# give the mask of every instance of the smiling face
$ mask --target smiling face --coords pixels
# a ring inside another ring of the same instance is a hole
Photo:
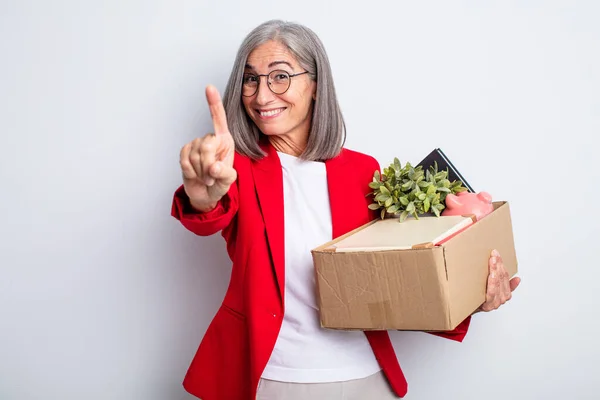
[[[284,94],[277,94],[269,89],[266,76],[261,76],[256,93],[251,96],[242,96],[243,103],[247,113],[257,126],[261,132],[268,136],[277,136],[284,140],[299,144],[307,143],[310,128],[314,97],[316,93],[316,82],[312,80],[309,74],[303,74],[290,78],[290,87]],[[305,72],[296,59],[289,51],[286,46],[276,41],[269,41],[255,48],[248,57],[244,74],[268,74],[275,70],[284,71],[291,75]],[[273,88],[277,91],[275,80]]]

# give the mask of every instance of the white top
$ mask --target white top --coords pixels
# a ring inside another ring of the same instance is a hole
[[[320,326],[316,294],[312,249],[332,239],[332,224],[325,164],[321,162],[310,162],[282,153],[278,153],[282,164],[284,196],[285,238],[285,308],[282,326],[275,347],[262,377],[266,379],[288,382],[309,383],[342,381],[367,377],[381,370],[363,331],[341,331],[324,329]]]

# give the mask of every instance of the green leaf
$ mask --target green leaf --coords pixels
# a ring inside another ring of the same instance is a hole
[[[374,173],[374,177],[378,182],[380,179],[380,172],[377,170],[376,169]]]
[[[401,164],[398,158],[396,156],[394,159],[394,166],[395,166],[397,171],[401,170]]]
[[[392,205],[387,208],[387,212],[393,214],[397,212],[398,210],[398,209],[397,205]]]
[[[386,207],[390,207],[392,205],[393,201],[394,200],[390,197],[388,197],[387,201],[386,199],[384,204],[385,206]]]
[[[430,182],[424,181],[422,180],[418,182],[419,187],[424,189],[425,188],[429,187],[431,184]]]
[[[426,198],[427,197],[425,193],[422,192],[418,194],[417,198],[422,201],[424,201]]]
[[[437,217],[440,217],[440,212],[436,207],[432,207],[432,209],[434,213]]]
[[[379,204],[375,203],[372,203],[368,205],[368,208],[372,210],[376,210],[380,208]]]
[[[445,187],[438,187],[437,190],[439,192],[449,193],[451,192],[450,189],[449,189]]]
[[[384,207],[381,211],[381,215],[380,213],[381,219],[384,219],[385,218],[386,210]]]
[[[403,196],[399,198],[400,203],[404,206],[407,206],[409,203],[409,201],[407,197],[405,196]]]
[[[390,195],[388,194],[380,193],[376,195],[375,198],[376,201],[384,202],[390,198]]]
[[[390,194],[390,192],[386,186],[389,184],[387,184],[385,185],[380,187],[380,189],[381,193],[382,193],[389,196]]]
[[[369,187],[372,189],[378,190],[381,185],[381,183],[373,181],[369,183]]]
[[[402,212],[399,219],[399,222],[403,222],[407,218],[409,214],[406,210]]]
[[[407,213],[408,211],[409,213],[414,211],[415,210],[415,206],[414,202],[410,202],[407,206],[406,209]]]
[[[430,202],[429,198],[425,198],[423,202],[424,212],[428,212],[430,208]]]
[[[401,187],[403,190],[410,189],[412,188],[413,182],[409,180],[410,181],[405,182]]]
[[[427,194],[430,195],[434,194],[436,191],[436,186],[432,184],[430,184],[427,189]]]

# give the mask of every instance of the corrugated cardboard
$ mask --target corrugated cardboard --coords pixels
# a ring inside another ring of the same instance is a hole
[[[493,249],[500,251],[505,267],[512,278],[517,272],[517,266],[509,204],[502,201],[494,203],[494,211],[440,245],[422,244],[413,249],[345,252],[336,252],[334,244],[382,220],[375,220],[313,250],[321,324],[325,328],[351,330],[409,330],[444,331],[453,329],[484,302],[489,269],[488,260]]]

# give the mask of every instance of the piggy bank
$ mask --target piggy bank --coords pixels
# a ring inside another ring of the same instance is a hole
[[[445,208],[441,215],[475,215],[477,221],[493,211],[492,198],[490,194],[486,192],[473,193],[464,191],[466,192],[460,192],[455,195],[453,194],[448,194],[445,199]]]

